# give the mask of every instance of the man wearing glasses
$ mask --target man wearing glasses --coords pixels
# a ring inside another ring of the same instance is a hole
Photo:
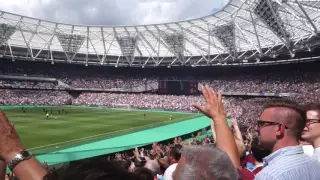
[[[304,130],[306,116],[304,111],[294,102],[283,100],[275,100],[277,101],[272,101],[265,105],[255,128],[259,136],[259,142],[261,146],[267,150],[270,150],[272,153],[264,159],[264,166],[262,170],[255,178],[257,180],[310,180],[320,180],[320,164],[314,159],[304,154],[303,148],[299,145],[299,141],[303,128]]]
[[[307,120],[306,121],[306,125],[302,133],[302,139],[312,144],[315,149],[314,153],[314,157],[320,162],[320,104],[313,104],[315,105],[310,105],[306,107],[306,116]]]

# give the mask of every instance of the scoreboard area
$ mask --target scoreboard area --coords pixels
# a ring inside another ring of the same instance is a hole
[[[198,81],[196,80],[160,80],[159,83],[159,89],[158,93],[160,94],[177,95],[196,95],[200,93],[198,89]]]

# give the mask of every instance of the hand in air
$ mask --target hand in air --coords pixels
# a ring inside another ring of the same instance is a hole
[[[222,116],[226,116],[225,114],[224,107],[222,101],[222,97],[221,93],[217,93],[213,90],[207,86],[202,86],[201,91],[205,99],[205,105],[201,105],[197,104],[193,106],[208,117],[214,119],[217,117]]]
[[[235,118],[231,118],[231,123],[233,127],[238,126],[238,123],[236,119]]]
[[[12,157],[11,156],[24,149],[24,148],[19,137],[19,136],[14,127],[14,124],[10,123],[7,117],[3,111],[1,109],[0,111],[0,160],[3,160],[10,161]]]

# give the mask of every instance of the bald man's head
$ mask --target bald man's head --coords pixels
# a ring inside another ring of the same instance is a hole
[[[264,109],[265,110],[272,110],[271,113],[272,119],[276,120],[280,123],[283,123],[288,129],[289,135],[292,135],[299,139],[301,135],[301,133],[305,125],[306,119],[306,115],[303,109],[296,103],[292,101],[279,99],[280,100],[274,100],[269,102],[265,104]]]

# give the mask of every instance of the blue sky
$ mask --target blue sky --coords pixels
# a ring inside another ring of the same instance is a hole
[[[102,25],[132,25],[156,23],[170,22],[174,21],[190,19],[208,15],[224,6],[228,0],[0,0],[0,9],[6,11],[42,19],[73,24]]]

